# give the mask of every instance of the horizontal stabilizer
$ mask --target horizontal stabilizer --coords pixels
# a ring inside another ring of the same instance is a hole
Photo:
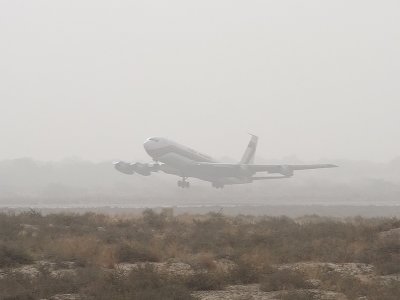
[[[263,177],[253,177],[252,179],[253,181],[262,180],[277,179],[283,179],[290,178],[290,176],[265,176]]]

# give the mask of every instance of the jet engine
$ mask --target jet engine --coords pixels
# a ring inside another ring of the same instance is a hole
[[[290,177],[294,175],[293,170],[291,167],[285,165],[280,167],[280,171],[279,173],[285,176]]]
[[[134,164],[129,163],[121,161],[114,163],[114,167],[120,172],[129,175],[131,175],[135,173],[134,166]]]
[[[158,164],[153,164],[139,163],[129,163],[121,161],[114,163],[115,168],[119,171],[125,174],[131,175],[135,173],[137,173],[144,176],[148,176],[151,175],[151,172],[155,172],[159,171],[160,167]]]
[[[139,174],[144,176],[148,176],[151,175],[152,167],[148,164],[138,163],[136,163],[132,165],[134,169],[135,172]]]

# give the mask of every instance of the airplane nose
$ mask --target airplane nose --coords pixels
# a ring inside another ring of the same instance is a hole
[[[146,140],[143,144],[143,145],[145,149],[146,150],[147,150],[151,148],[150,144],[153,142],[149,140]]]
[[[146,140],[143,145],[146,151],[148,150],[152,150],[156,148],[157,148],[158,144],[157,143],[154,139],[155,138],[150,138]]]
[[[152,138],[150,138],[146,140],[143,145],[145,150],[149,156],[150,156],[154,159],[157,159],[157,149],[159,149],[161,145],[160,144],[158,139]]]

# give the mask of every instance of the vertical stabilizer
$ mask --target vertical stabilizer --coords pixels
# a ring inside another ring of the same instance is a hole
[[[254,163],[254,159],[257,147],[258,139],[258,137],[254,135],[250,135],[252,136],[250,141],[242,158],[240,162],[242,164],[252,164]]]

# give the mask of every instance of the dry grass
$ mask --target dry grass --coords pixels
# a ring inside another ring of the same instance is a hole
[[[113,269],[117,263],[158,262],[176,261],[189,263],[197,272],[195,276],[179,283],[165,276],[158,277],[150,269],[147,278],[168,285],[168,290],[159,289],[168,294],[175,288],[187,296],[187,290],[218,289],[228,284],[262,283],[264,289],[308,287],[304,280],[313,274],[287,274],[274,270],[270,265],[309,261],[342,263],[351,262],[361,262],[374,265],[379,274],[392,274],[400,272],[400,244],[394,239],[382,239],[380,233],[400,227],[400,221],[396,219],[362,219],[335,220],[313,216],[295,220],[284,217],[257,217],[245,216],[229,217],[219,214],[173,216],[171,209],[158,213],[147,209],[142,216],[131,217],[127,216],[120,217],[97,214],[53,214],[44,216],[35,211],[19,214],[0,214],[0,267],[14,267],[40,260],[62,263],[66,261],[75,262],[79,269],[79,276],[68,281],[73,291],[85,293],[94,299],[106,299],[100,295],[105,281],[114,282],[115,286],[104,292],[103,295],[113,295],[114,299],[126,299],[135,293],[127,286],[132,283],[118,278]],[[354,288],[348,286],[343,278],[331,273],[333,280],[320,277],[325,288],[340,291],[351,297],[361,295],[365,290],[374,300],[375,290],[389,299],[391,294],[399,292],[398,285],[392,284],[383,289],[379,284],[351,281]],[[14,294],[10,289],[23,291],[33,289],[36,294],[25,294],[44,297],[63,289],[66,285],[45,276],[35,283],[38,288],[33,288],[32,283],[20,278],[10,278],[8,283],[0,278],[0,286],[7,287],[9,296]],[[226,260],[236,266],[227,273],[218,262]],[[126,297],[118,298],[115,294],[118,289],[126,289]],[[0,299],[5,298],[0,289]],[[46,286],[46,280],[53,288]],[[158,292],[152,296],[157,299]],[[143,287],[148,283],[142,281]]]

